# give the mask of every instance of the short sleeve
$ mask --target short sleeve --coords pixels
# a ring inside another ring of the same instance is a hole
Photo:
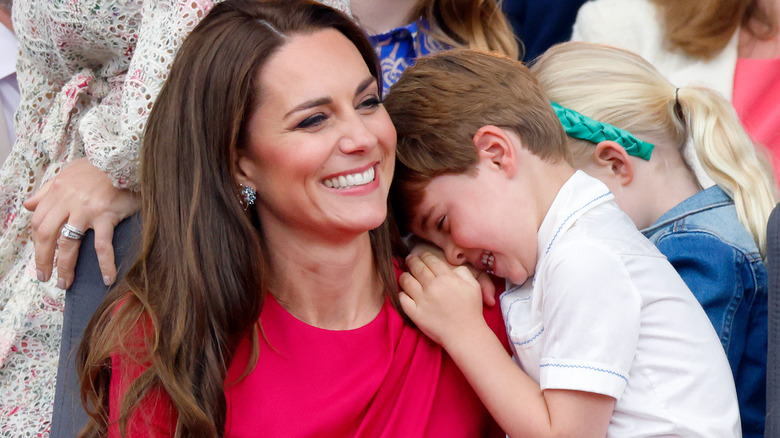
[[[620,256],[597,243],[583,242],[567,242],[558,246],[548,256],[542,275],[545,286],[542,305],[546,335],[540,362],[540,384],[542,389],[566,389],[597,393],[619,398],[628,382],[628,374],[637,348],[642,301]]]

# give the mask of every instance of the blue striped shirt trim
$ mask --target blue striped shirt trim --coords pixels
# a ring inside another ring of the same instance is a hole
[[[621,374],[613,371],[594,367],[581,365],[561,364],[540,364],[540,368],[547,367],[572,368],[586,369],[605,373],[613,375],[618,377],[622,379],[628,384],[627,378]]]
[[[571,213],[560,225],[553,236],[545,251],[545,256],[549,252],[551,247],[554,243],[558,235],[566,223],[576,214],[580,211],[587,207],[591,204],[611,194],[609,191],[591,200],[582,206]]]

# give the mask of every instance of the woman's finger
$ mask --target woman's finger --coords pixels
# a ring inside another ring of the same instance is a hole
[[[37,276],[40,281],[48,281],[51,275],[53,266],[55,249],[57,246],[57,241],[60,236],[61,230],[68,217],[68,212],[56,206],[43,210],[39,210],[34,214],[32,223],[33,239]]]
[[[95,239],[95,248],[103,281],[106,286],[112,285],[116,278],[116,273],[115,258],[113,244],[113,236],[115,225],[108,220],[102,219],[97,219],[94,225]]]
[[[57,287],[64,290],[68,288],[73,283],[74,275],[74,270],[81,242],[81,237],[75,238],[61,235],[57,240],[57,273],[58,277],[57,282]],[[86,226],[80,223],[76,224],[69,222],[68,225],[74,229],[79,231],[83,234]]]
[[[23,206],[30,211],[34,211],[37,209],[38,205],[48,192],[52,184],[52,180],[49,180],[41,186],[35,194],[23,202]]]

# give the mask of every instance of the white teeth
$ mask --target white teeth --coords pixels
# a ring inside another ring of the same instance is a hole
[[[343,175],[322,181],[324,185],[329,188],[346,189],[367,184],[373,181],[375,176],[374,168],[372,167],[361,173],[350,174],[348,175]]]
[[[483,252],[481,259],[482,264],[489,268],[493,268],[494,266],[495,258],[492,252],[486,250],[486,251]],[[489,269],[490,272],[493,269]]]

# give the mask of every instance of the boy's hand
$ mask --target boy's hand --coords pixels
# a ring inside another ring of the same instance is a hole
[[[493,307],[496,303],[495,295],[496,291],[495,285],[490,275],[485,272],[478,270],[470,264],[462,265],[467,267],[480,286],[482,292],[483,304],[487,307]],[[421,256],[426,253],[430,253],[454,269],[454,265],[449,264],[446,259],[442,249],[435,245],[424,240],[418,239],[414,243],[410,250],[410,255]]]
[[[404,311],[426,335],[446,348],[453,342],[464,338],[477,326],[486,324],[482,313],[483,305],[480,285],[465,266],[452,267],[432,254],[426,253],[419,256],[413,254],[407,257],[407,265],[411,271],[402,274],[398,280],[403,290],[400,294],[400,303]]]

